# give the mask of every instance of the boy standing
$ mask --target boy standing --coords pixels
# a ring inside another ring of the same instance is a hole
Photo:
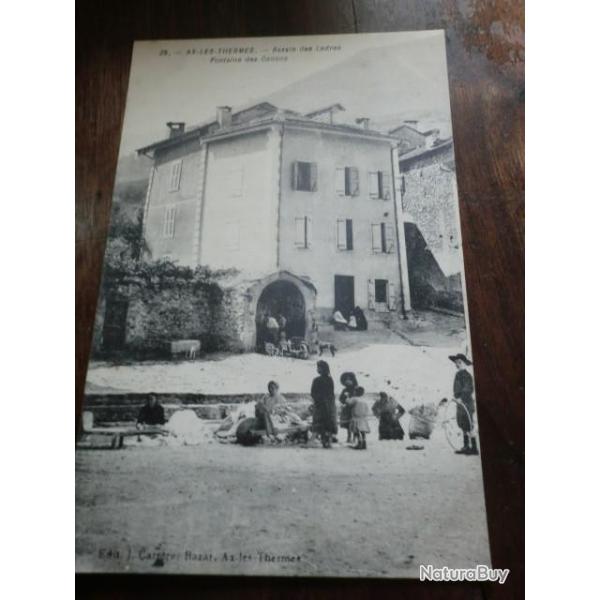
[[[472,455],[479,455],[474,429],[474,421],[475,405],[473,397],[474,387],[473,376],[467,371],[467,367],[473,364],[464,354],[450,355],[449,358],[456,365],[457,371],[454,381],[453,390],[453,395],[458,405],[457,412],[457,424],[463,432],[463,448],[456,451],[457,454]]]

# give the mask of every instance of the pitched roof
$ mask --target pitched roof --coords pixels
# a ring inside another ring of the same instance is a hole
[[[428,148],[422,147],[416,148],[406,153],[399,156],[399,160],[400,164],[405,164],[405,166],[410,163],[419,159],[434,155],[450,147],[453,143],[453,138],[447,138]]]
[[[198,138],[204,138],[215,139],[263,126],[276,122],[281,123],[285,122],[294,125],[311,127],[354,134],[361,137],[368,137],[377,139],[394,140],[392,136],[357,125],[345,124],[329,124],[292,110],[279,108],[268,102],[263,102],[238,111],[232,114],[231,126],[219,127],[216,120],[207,121],[201,124],[194,126],[181,134],[163,139],[138,149],[136,153],[146,155],[157,150],[168,148]]]
[[[146,154],[157,149],[167,148],[209,133],[211,129],[219,126],[215,118],[190,127],[181,134],[154,142],[136,150],[138,154]],[[232,125],[242,124],[258,117],[267,115],[278,111],[276,106],[268,102],[262,102],[241,109],[232,114]]]

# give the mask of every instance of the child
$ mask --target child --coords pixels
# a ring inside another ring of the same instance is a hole
[[[457,454],[474,455],[479,455],[474,428],[475,405],[473,397],[474,387],[473,378],[466,368],[473,363],[463,354],[449,356],[449,358],[455,365],[457,369],[453,386],[453,395],[458,405],[456,417],[458,426],[463,432],[463,449],[455,451]]]
[[[291,349],[291,345],[289,341],[287,339],[286,333],[282,330],[280,334],[279,345],[279,349],[282,355],[288,354]]]
[[[349,439],[351,435],[357,440],[357,444],[351,448],[359,450],[367,450],[366,435],[370,430],[367,418],[369,414],[369,409],[366,401],[361,398],[364,394],[364,389],[358,385],[355,374],[351,372],[346,372],[341,377],[341,381],[345,388],[340,397],[343,408],[350,407],[350,420],[348,425]]]

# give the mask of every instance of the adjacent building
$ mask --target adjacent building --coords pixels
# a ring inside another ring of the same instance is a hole
[[[461,275],[462,269],[462,254],[460,236],[453,142],[451,138],[441,140],[437,129],[419,132],[416,122],[406,122],[389,133],[399,139],[399,167],[401,212],[404,220],[411,299],[414,308],[426,308],[443,309],[459,312],[464,312]]]

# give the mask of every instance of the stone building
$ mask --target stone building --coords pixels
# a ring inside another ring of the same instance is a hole
[[[230,284],[236,293],[235,312],[222,317],[237,323],[240,349],[254,349],[266,313],[285,315],[289,335],[306,336],[314,320],[327,321],[335,307],[347,316],[354,306],[360,305],[372,320],[410,310],[410,296],[404,232],[399,193],[398,137],[370,129],[368,118],[358,119],[356,125],[337,122],[343,106],[337,104],[305,114],[278,108],[266,102],[233,113],[230,107],[218,107],[216,119],[186,130],[185,123],[169,122],[169,136],[137,151],[153,160],[144,211],[144,235],[153,259],[166,258],[190,267],[204,265],[214,269],[238,268],[239,274]]]
[[[415,128],[406,124],[390,132],[399,139],[399,161],[400,195],[407,247],[407,254],[411,301],[414,308],[439,308],[464,312],[461,280],[462,262],[453,142],[451,138],[443,140],[438,139],[439,130],[420,132]]]

